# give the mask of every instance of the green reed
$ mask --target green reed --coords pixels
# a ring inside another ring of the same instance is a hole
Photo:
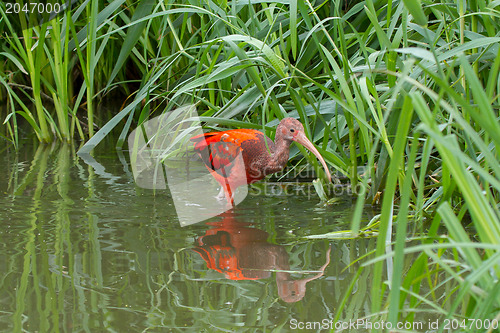
[[[498,274],[500,269],[495,261],[500,234],[499,226],[500,174],[498,153],[500,142],[498,74],[500,69],[499,9],[494,2],[441,1],[431,4],[414,1],[381,1],[331,2],[293,1],[289,3],[252,1],[214,2],[141,2],[123,7],[124,1],[105,2],[94,0],[51,22],[52,29],[47,33],[48,25],[15,32],[13,19],[2,12],[3,23],[9,30],[9,37],[2,40],[6,55],[0,78],[4,90],[1,95],[10,105],[5,134],[18,143],[18,114],[27,121],[40,141],[73,138],[75,125],[80,137],[88,140],[81,152],[89,152],[113,130],[121,127],[120,146],[131,128],[159,112],[187,104],[196,104],[202,120],[211,128],[243,127],[260,128],[271,137],[279,119],[288,116],[298,117],[329,165],[359,191],[351,229],[354,234],[363,228],[360,218],[366,203],[381,203],[377,250],[365,265],[373,265],[372,312],[394,323],[402,319],[413,319],[421,306],[432,305],[444,316],[491,318],[500,301],[496,296],[497,284],[491,274]],[[94,122],[103,116],[96,114],[96,97],[119,90],[128,102],[94,134]],[[455,282],[454,299],[438,300],[431,290],[441,287],[436,277],[444,275]],[[78,70],[85,80],[79,91],[73,92],[68,77]],[[418,253],[416,264],[407,270],[403,264],[408,253]],[[86,130],[80,127],[81,105],[87,109]],[[307,161],[323,176],[315,158],[305,154]],[[56,110],[51,112],[42,94],[51,96]],[[7,74],[10,69],[16,84],[29,86],[32,90],[19,89]],[[415,236],[420,243],[409,247],[407,240]],[[469,224],[475,231],[471,236],[467,234],[463,225]],[[295,162],[299,152],[295,150],[291,157]],[[440,230],[446,228],[446,238]]]

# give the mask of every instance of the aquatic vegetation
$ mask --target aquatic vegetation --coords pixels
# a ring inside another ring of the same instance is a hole
[[[121,147],[129,130],[157,114],[187,104],[196,104],[202,121],[210,128],[244,127],[261,128],[272,138],[272,130],[285,115],[300,118],[306,133],[339,178],[346,178],[357,198],[349,235],[356,235],[366,229],[360,218],[367,204],[381,204],[375,253],[367,256],[364,264],[373,268],[374,281],[371,290],[371,312],[395,324],[400,319],[411,320],[420,309],[430,309],[447,318],[493,319],[500,305],[499,287],[500,199],[500,164],[499,77],[500,63],[499,10],[497,2],[440,1],[431,3],[414,1],[340,1],[322,2],[300,1],[227,1],[139,2],[89,0],[49,22],[29,29],[22,15],[7,14],[5,4],[0,5],[1,23],[0,101],[6,102],[0,134],[18,147],[21,123],[27,123],[39,141],[83,139],[86,143],[81,150],[88,152],[113,131],[120,133],[117,145]],[[98,101],[105,96],[122,97],[124,107],[111,115],[96,112]],[[431,290],[440,287],[437,276],[457,282],[448,299],[437,299]],[[302,168],[297,156],[305,156],[319,171],[317,160],[298,147],[290,152],[294,168]],[[410,270],[402,271],[408,253],[419,253]],[[319,194],[328,193],[328,185],[315,182]],[[349,289],[345,295],[345,305],[350,296]],[[389,278],[384,280],[384,264]]]

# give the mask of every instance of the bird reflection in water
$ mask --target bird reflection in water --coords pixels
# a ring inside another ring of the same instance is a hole
[[[227,279],[236,280],[254,280],[270,278],[274,270],[276,274],[276,281],[279,297],[286,302],[297,302],[305,296],[307,283],[323,276],[324,272],[330,261],[331,246],[327,251],[325,264],[318,270],[314,276],[302,279],[292,279],[290,273],[289,256],[284,247],[280,245],[267,243],[268,233],[262,230],[250,227],[250,223],[239,222],[234,219],[231,212],[222,215],[223,221],[206,223],[212,227],[202,236],[195,241],[196,246],[193,250],[201,255],[209,268],[224,274]]]

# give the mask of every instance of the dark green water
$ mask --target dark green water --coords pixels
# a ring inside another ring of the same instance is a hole
[[[275,190],[273,195],[253,192],[232,211],[199,224],[183,227],[179,225],[171,196],[167,190],[153,192],[136,186],[128,162],[128,154],[97,148],[92,166],[75,154],[74,147],[60,145],[44,147],[27,147],[16,153],[12,148],[3,147],[0,165],[3,175],[0,179],[0,331],[55,332],[85,332],[246,331],[290,331],[296,323],[351,319],[365,317],[369,308],[369,269],[363,270],[362,277],[353,283],[359,265],[346,266],[375,247],[374,239],[348,240],[308,240],[304,236],[348,229],[354,203],[349,196],[340,196],[338,202],[328,207],[318,207],[319,200],[312,192],[302,190],[290,196]],[[350,295],[350,301],[339,314],[337,310],[347,291]]]

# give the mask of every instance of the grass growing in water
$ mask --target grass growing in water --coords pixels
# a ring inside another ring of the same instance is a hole
[[[214,2],[210,6],[201,2],[165,3],[141,2],[124,7],[125,1],[108,2],[95,0],[83,4],[69,13],[39,27],[27,29],[24,22],[6,14],[2,4],[0,25],[9,35],[1,41],[4,50],[0,78],[3,88],[1,96],[10,106],[5,119],[5,136],[18,145],[18,115],[28,121],[40,141],[73,139],[75,126],[81,139],[89,139],[82,150],[91,150],[115,127],[122,127],[121,143],[132,126],[163,110],[190,103],[197,104],[203,120],[210,126],[241,126],[268,129],[286,115],[300,118],[308,135],[316,144],[327,162],[339,173],[348,177],[353,188],[360,188],[350,231],[355,234],[362,228],[359,217],[366,202],[382,200],[376,253],[364,264],[373,266],[372,313],[391,322],[413,319],[416,312],[429,309],[449,318],[493,319],[500,305],[498,252],[500,239],[500,171],[499,78],[500,60],[499,13],[497,3],[445,1],[417,6],[411,1],[378,2],[369,0],[355,3],[294,1],[288,3],[252,1]],[[95,98],[118,87],[131,101],[94,135]],[[456,282],[449,299],[435,299],[432,290],[439,287],[439,277]],[[409,271],[402,271],[406,253],[416,253],[420,255]],[[73,86],[66,78],[76,70],[84,77],[80,87]],[[406,239],[417,235],[421,243],[410,247]],[[87,132],[82,129],[78,117],[87,121]],[[308,157],[310,163],[317,166],[316,159]],[[51,97],[51,102],[44,102],[43,95]],[[432,292],[423,294],[423,285]],[[382,276],[385,267],[389,278]]]

